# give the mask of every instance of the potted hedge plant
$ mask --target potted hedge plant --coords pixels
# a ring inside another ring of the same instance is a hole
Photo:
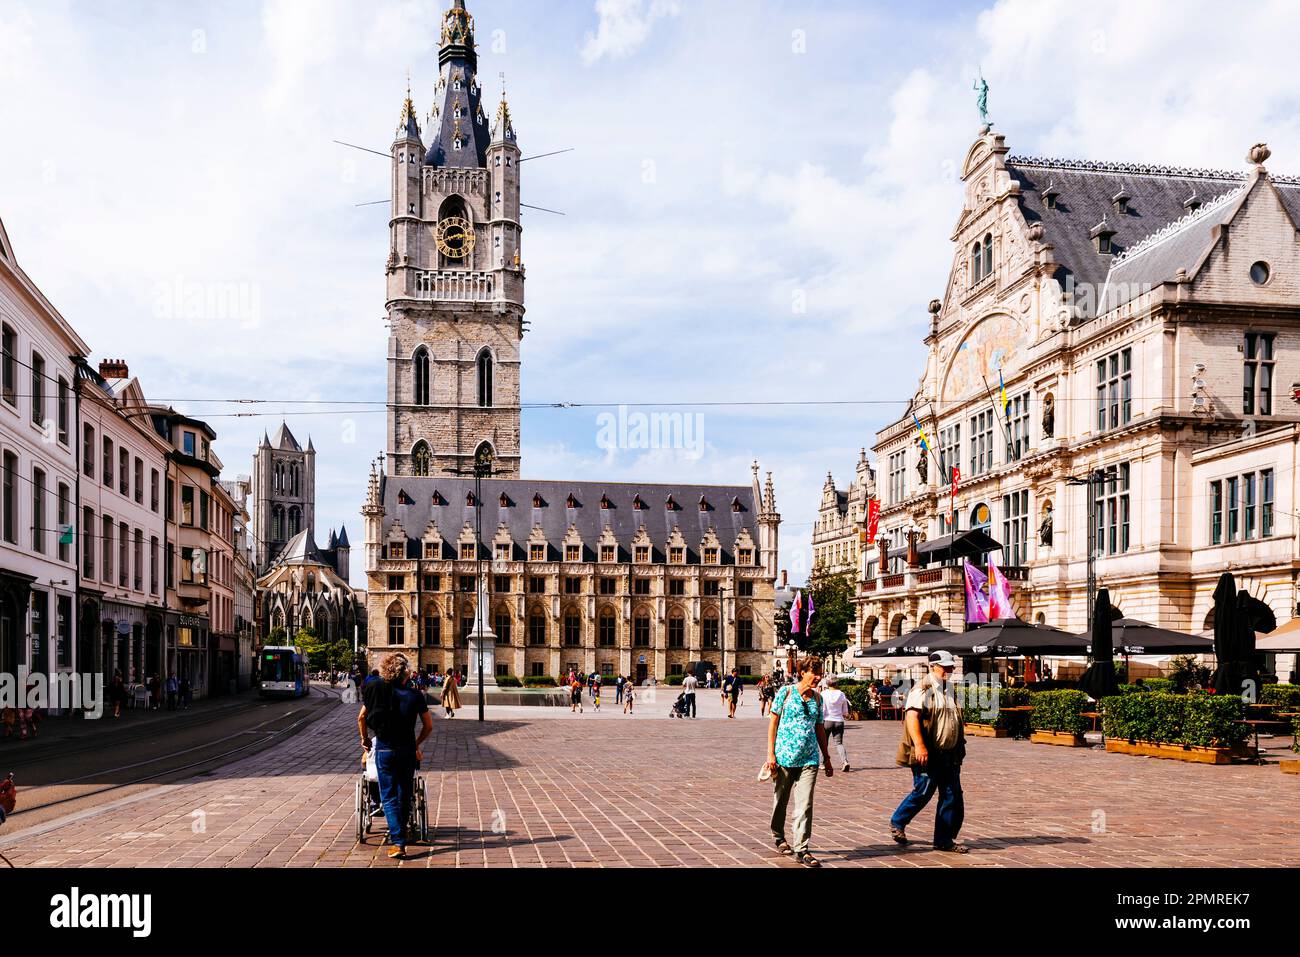
[[[1089,698],[1083,691],[1064,689],[1036,693],[1032,699],[1033,711],[1030,716],[1030,724],[1033,731],[1030,742],[1072,747],[1085,747],[1088,722],[1083,713],[1087,708]]]
[[[1240,723],[1245,714],[1245,704],[1239,695],[1211,695],[1199,692],[1180,694],[1153,692],[1105,698],[1102,703],[1104,731],[1107,751],[1204,763],[1226,764],[1243,755],[1249,733],[1249,726]]]

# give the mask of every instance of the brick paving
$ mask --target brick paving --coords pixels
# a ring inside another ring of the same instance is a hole
[[[553,709],[480,725],[466,711],[452,721],[439,720],[425,754],[433,841],[404,862],[389,862],[374,836],[364,847],[354,840],[353,799],[359,760],[352,707],[344,706],[277,747],[216,771],[29,834],[4,834],[0,846],[15,865],[110,867],[492,867],[761,866],[798,867],[767,848],[771,789],[754,781],[766,744],[756,708],[746,708],[748,720],[726,721],[711,713],[697,721],[674,721],[646,712],[629,720],[587,720]],[[888,839],[887,818],[910,784],[909,774],[891,763],[900,730],[896,723],[865,722],[849,726],[845,740],[855,769],[818,783],[813,848],[825,866],[948,867],[1293,866],[1300,863],[1300,777],[1281,774],[1276,765],[1214,767],[993,739],[972,739],[964,772],[968,816],[961,838],[973,851],[965,857],[936,853],[928,845],[932,806],[910,828],[916,844],[901,850]],[[1278,737],[1272,758],[1289,755]]]

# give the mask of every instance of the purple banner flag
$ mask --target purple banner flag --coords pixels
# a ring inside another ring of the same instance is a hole
[[[968,561],[964,561],[966,619],[967,623],[987,623],[989,619],[988,577]]]

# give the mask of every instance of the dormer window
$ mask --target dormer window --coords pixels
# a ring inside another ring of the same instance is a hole
[[[575,509],[579,507],[579,503],[571,493],[567,498],[566,503],[566,509]]]
[[[707,500],[704,496],[701,496],[698,506],[700,512],[708,512],[711,508]]]
[[[731,505],[731,511],[734,513],[740,513],[743,509],[740,500],[737,498],[733,498]]]
[[[453,150],[460,151],[463,147],[463,142],[461,138],[457,137],[453,139]]]
[[[614,563],[616,560],[616,546],[607,544],[602,544],[600,548],[600,559],[602,563]]]
[[[499,502],[501,508],[507,508],[511,507],[511,502],[507,494],[503,492],[500,496]]]
[[[460,91],[462,88],[462,82],[458,77],[453,83],[453,91]]]
[[[1129,206],[1130,197],[1126,190],[1122,189],[1112,198],[1112,203],[1118,214],[1127,214]]]
[[[1112,239],[1117,232],[1104,220],[1090,231],[1090,237],[1094,240],[1098,254],[1107,255],[1114,253]]]
[[[665,503],[665,509],[670,512],[674,512],[678,509],[674,499],[670,494]]]
[[[476,501],[473,493],[467,493],[466,503],[466,507],[475,507]]]
[[[446,501],[436,489],[432,496],[432,503],[433,507],[442,507],[446,505]]]
[[[670,548],[669,553],[669,561],[673,564],[685,564],[685,549],[680,546],[675,546]]]
[[[1043,204],[1046,209],[1056,209],[1059,196],[1059,191],[1051,183],[1042,193]]]
[[[1183,208],[1189,212],[1193,212],[1197,210],[1203,205],[1202,201],[1195,191],[1183,202]]]
[[[650,550],[649,546],[639,545],[634,548],[634,559],[637,564],[647,564],[650,560]]]
[[[609,500],[606,495],[602,495],[600,506],[601,510],[607,511],[611,508],[611,504]]]
[[[533,543],[529,547],[529,560],[533,562],[541,562],[545,561],[546,554],[545,553],[546,548],[545,544]]]
[[[533,496],[533,503],[532,507],[535,509],[539,509],[544,507],[544,503],[539,493]]]
[[[565,562],[577,562],[581,561],[581,545],[567,544],[565,547]]]
[[[511,560],[511,545],[507,543],[496,543],[496,557],[497,561],[507,562]]]
[[[638,494],[634,499],[632,505],[634,511],[640,511],[644,510],[644,504]]]
[[[719,564],[719,549],[715,547],[706,547],[703,551],[704,564],[709,565],[715,565]]]
[[[413,499],[403,490],[399,490],[398,501],[399,506],[404,506],[412,504]]]
[[[462,561],[473,561],[476,557],[474,543],[463,543],[460,547],[460,557]]]

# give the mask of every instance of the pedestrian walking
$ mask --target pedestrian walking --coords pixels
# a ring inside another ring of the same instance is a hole
[[[623,714],[632,714],[635,695],[635,687],[630,677],[625,685],[623,708]]]
[[[624,696],[624,688],[625,680],[623,676],[619,675],[616,680],[616,704],[621,704]]]
[[[815,687],[821,675],[820,659],[805,657],[796,663],[798,683],[781,688],[774,701],[768,731],[768,752],[766,768],[774,781],[774,800],[771,829],[776,848],[780,853],[795,856],[799,863],[812,868],[820,867],[820,863],[809,851],[812,828],[813,802],[819,766],[824,766],[827,777],[833,776],[833,768],[828,750],[821,698]],[[794,796],[794,846],[789,845],[785,837],[787,810],[792,792]]]
[[[189,711],[193,698],[193,691],[191,682],[187,674],[181,677],[179,687],[179,691],[180,699],[183,710]]]
[[[900,803],[890,821],[891,833],[897,844],[909,844],[905,829],[937,792],[939,796],[934,829],[934,847],[941,851],[965,854],[969,849],[955,842],[964,819],[964,800],[960,779],[960,767],[965,757],[965,740],[960,711],[951,679],[956,663],[949,651],[941,651],[930,654],[930,672],[913,687],[906,697],[903,737],[898,750],[897,764],[911,768],[914,788]]]
[[[728,718],[734,718],[743,690],[743,680],[735,667],[724,683],[722,691],[723,697],[728,705]]]
[[[593,700],[594,710],[598,712],[600,711],[600,707],[601,685],[599,681],[596,681],[593,687]]]
[[[175,672],[171,672],[166,684],[167,710],[171,712],[176,711],[180,685]]]
[[[388,827],[389,858],[401,858],[405,856],[407,842],[406,827],[411,815],[414,778],[423,758],[421,746],[432,732],[432,721],[424,695],[411,688],[409,661],[404,655],[393,653],[385,656],[381,663],[381,681],[367,685],[357,721],[364,755],[368,756],[373,747],[381,800]],[[415,730],[416,719],[422,723],[418,738]]]
[[[683,689],[685,709],[692,719],[697,718],[696,703],[696,692],[699,682],[695,677],[693,672],[687,674],[683,681]]]
[[[838,677],[831,675],[825,679],[826,688],[822,693],[824,713],[824,722],[829,741],[834,747],[841,765],[841,771],[847,772],[851,769],[843,739],[845,724],[848,715],[849,703],[847,695],[838,689]]]
[[[445,710],[447,718],[454,718],[456,710],[460,709],[461,703],[458,691],[458,681],[454,671],[448,668],[442,694],[442,704]]]
[[[161,704],[161,697],[162,691],[160,677],[155,673],[148,681],[148,685],[150,696],[151,710],[156,711],[160,710]]]
[[[115,671],[110,685],[109,694],[110,700],[113,706],[113,718],[121,718],[121,708],[126,699],[126,688],[120,671]]]
[[[706,671],[704,688],[711,690],[713,687],[713,674],[711,669]]]
[[[575,711],[580,714],[583,713],[582,696],[583,687],[581,682],[577,675],[571,672],[571,681],[569,686],[571,694],[571,714]]]

